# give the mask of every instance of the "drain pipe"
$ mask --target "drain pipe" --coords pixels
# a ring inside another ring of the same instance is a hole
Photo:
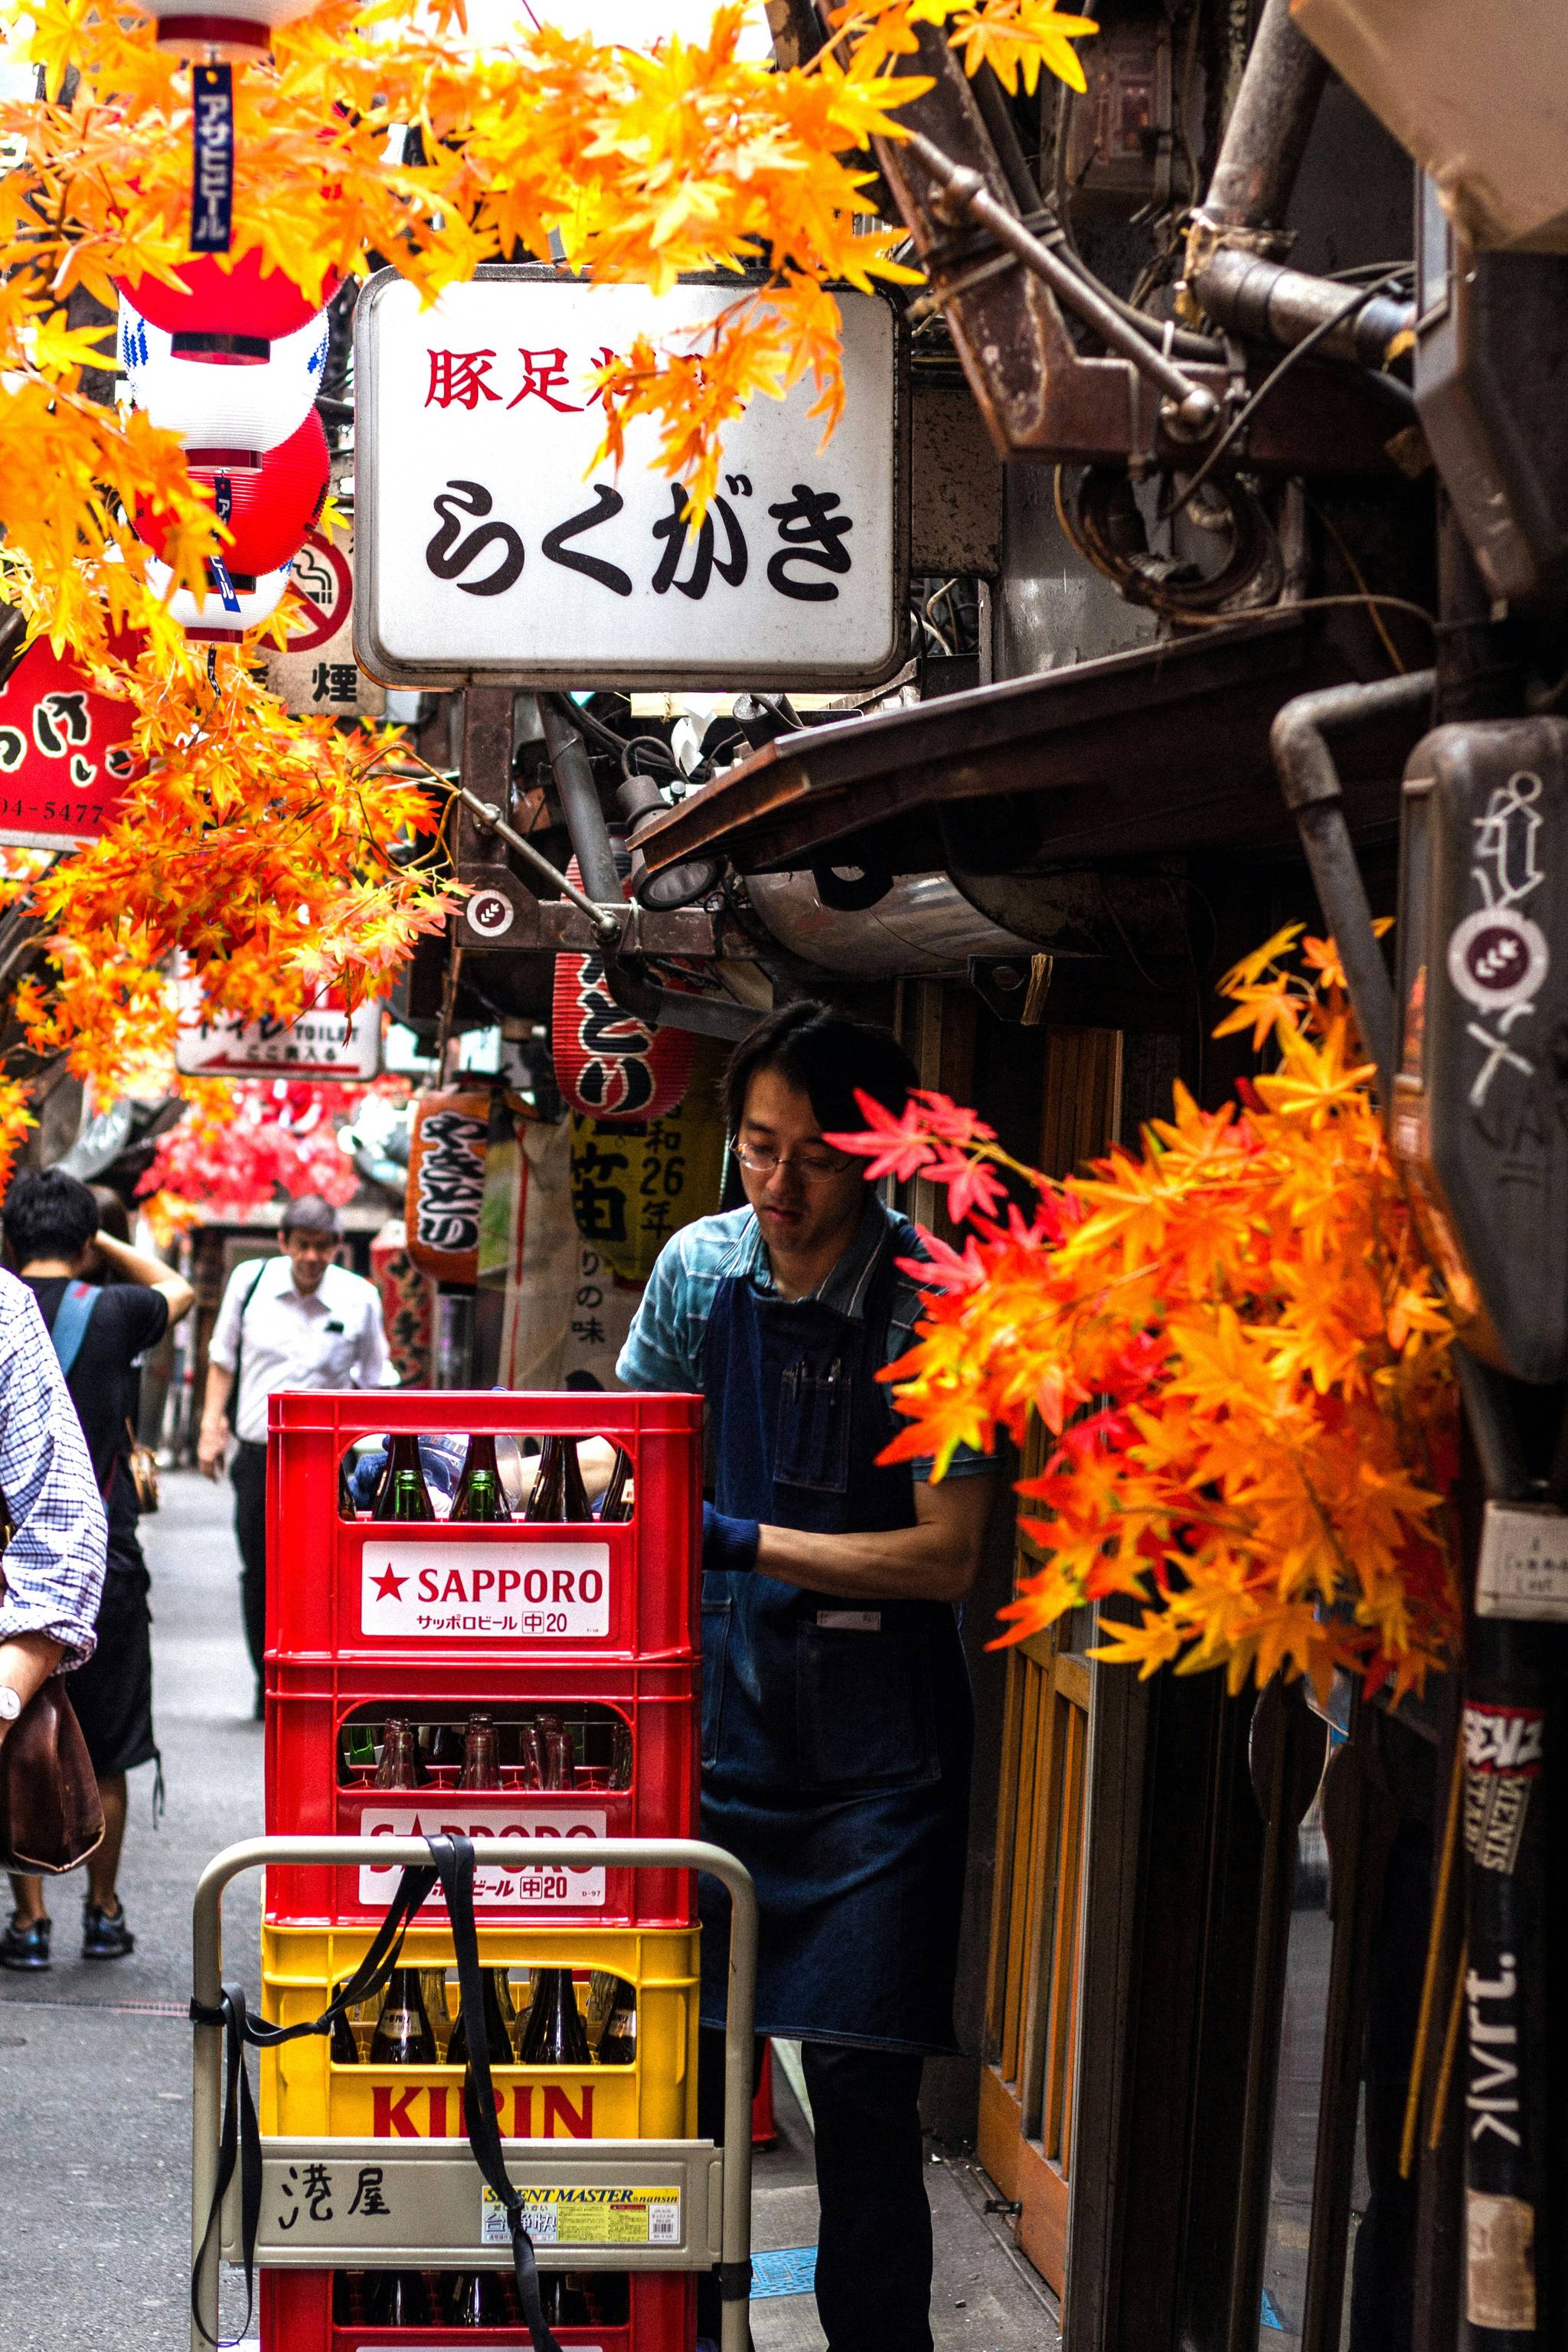
[[[583,739],[553,695],[541,694],[538,704],[558,796],[586,894],[600,905],[614,906],[623,901],[623,890],[591,765]]]
[[[1342,783],[1327,738],[1330,731],[1401,717],[1420,720],[1429,711],[1436,674],[1426,669],[1366,684],[1348,684],[1302,695],[1283,705],[1272,723],[1269,746],[1286,802],[1294,814],[1319,900],[1340,954],[1360,1035],[1376,1066],[1378,1095],[1386,1117],[1392,1099],[1392,1076],[1395,1060],[1395,1013],[1394,992],[1378,944],[1343,806]]]
[[[1300,167],[1328,76],[1327,61],[1293,23],[1289,0],[1267,0],[1202,208],[1202,216],[1215,229],[1248,232],[1260,241],[1270,233],[1275,242]]]

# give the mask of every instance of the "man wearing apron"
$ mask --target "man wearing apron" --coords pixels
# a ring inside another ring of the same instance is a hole
[[[686,1226],[660,1254],[617,1368],[628,1387],[705,1395],[713,1501],[704,1507],[702,1834],[742,1859],[755,1879],[761,1911],[758,2033],[799,2040],[814,2123],[821,2217],[815,2286],[830,2352],[930,2352],[931,2244],[918,2105],[923,2057],[954,2051],[952,2006],[963,1895],[973,1717],[955,1609],[973,1584],[994,1489],[987,1458],[962,1453],[939,1486],[925,1464],[878,1465],[900,1421],[878,1371],[907,1350],[921,1302],[898,1260],[921,1254],[915,1228],[885,1210],[852,1160],[824,1143],[823,1133],[863,1128],[857,1087],[899,1114],[917,1079],[906,1055],[888,1033],[801,1003],[776,1013],[738,1047],[726,1078],[726,1111],[749,1206]],[[727,1948],[727,1897],[703,1879],[703,2130],[716,2122]],[[716,2333],[710,2291],[701,2325]]]

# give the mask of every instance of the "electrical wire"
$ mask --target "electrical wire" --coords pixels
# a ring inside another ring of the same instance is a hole
[[[1302,340],[1287,352],[1237,413],[1195,471],[1173,494],[1157,519],[1164,522],[1205,482],[1220,460],[1285,374],[1331,331],[1346,321],[1377,295],[1390,289],[1400,281],[1395,273],[1356,290],[1346,303],[1317,323]]]

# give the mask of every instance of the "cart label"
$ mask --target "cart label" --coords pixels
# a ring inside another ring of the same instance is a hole
[[[420,1543],[367,1536],[362,1549],[362,1630],[369,1636],[565,1640],[605,1637],[609,1632],[609,1546],[602,1541],[479,1544],[437,1540]]]
[[[644,2245],[653,2247],[678,2247],[681,2242],[680,2189],[674,2184],[653,2186],[528,2187],[522,2193],[522,2220],[535,2246]],[[481,2188],[481,2245],[505,2246],[510,2243],[505,2208],[489,2187]]]
[[[604,1868],[567,1865],[557,1851],[565,1843],[602,1839],[607,1832],[607,1816],[603,1811],[548,1811],[513,1802],[487,1803],[480,1797],[449,1791],[416,1804],[367,1808],[361,1817],[360,1834],[427,1837],[432,1834],[517,1838],[527,1849],[514,1867],[489,1866],[475,1870],[474,1895],[477,1907],[515,1908],[521,1906],[602,1907],[606,1900]],[[361,1865],[358,1877],[359,1901],[384,1908],[393,1895],[400,1873],[397,1866]],[[426,1911],[440,1912],[445,1902],[437,1887],[426,1900]]]
[[[1486,1505],[1476,1593],[1476,1612],[1480,1616],[1538,1622],[1568,1622],[1568,1514],[1550,1508],[1494,1502]]]

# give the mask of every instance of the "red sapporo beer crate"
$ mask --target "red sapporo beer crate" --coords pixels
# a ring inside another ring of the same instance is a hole
[[[549,1657],[626,1661],[694,1656],[700,1540],[702,1400],[695,1396],[638,1393],[355,1391],[275,1393],[269,1401],[268,1652],[279,1659],[417,1663],[421,1673],[439,1659],[514,1663]],[[342,1518],[338,1503],[338,1464],[354,1440],[384,1433],[611,1437],[633,1456],[634,1517],[618,1524],[412,1524]]]
[[[364,2297],[359,2281],[373,2275],[310,2271],[265,2270],[259,2276],[260,2339],[266,2352],[481,2352],[484,2347],[527,2348],[531,2339],[522,2326],[485,2329],[459,2328],[445,2324],[416,2328],[389,2328],[346,2316]],[[553,2330],[564,2352],[689,2352],[695,2334],[695,2278],[690,2274],[674,2273],[624,2273],[626,2320],[618,2325],[557,2326]]]
[[[437,1828],[519,1839],[528,1866],[516,1872],[480,1871],[476,1881],[476,1907],[481,1921],[687,1927],[695,1919],[690,1873],[563,1869],[557,1848],[580,1853],[603,1836],[689,1837],[698,1821],[698,1663],[464,1665],[437,1655],[414,1672],[325,1661],[268,1660],[266,1710],[266,1821],[269,1833],[420,1836]],[[345,1780],[345,1732],[396,1713],[416,1719],[459,1719],[468,1709],[487,1710],[500,1723],[538,1709],[554,1710],[567,1721],[626,1722],[631,1731],[631,1786],[472,1792],[442,1786],[391,1791]],[[396,1870],[354,1866],[332,1870],[271,1865],[265,1878],[266,1916],[273,1924],[353,1924],[380,1920],[395,1891]],[[437,1889],[420,1916],[435,1920],[446,1916]]]

